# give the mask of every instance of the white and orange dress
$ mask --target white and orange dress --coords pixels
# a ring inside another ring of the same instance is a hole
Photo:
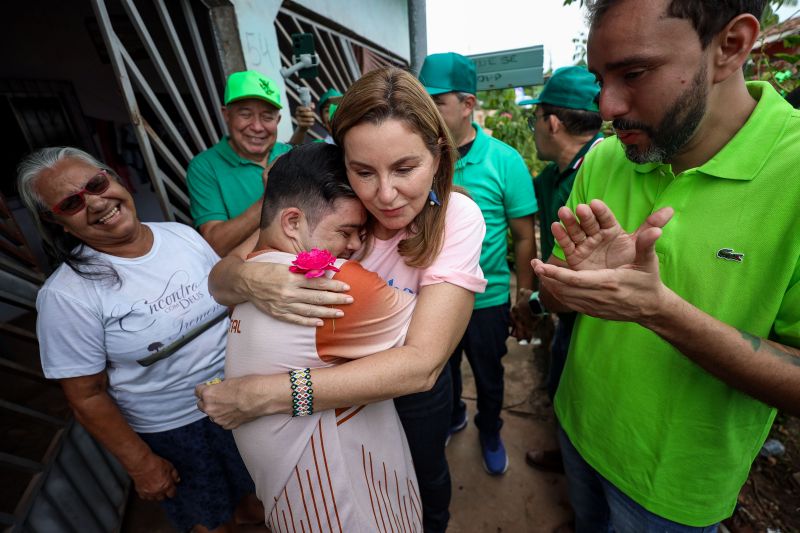
[[[276,415],[262,417],[233,430],[236,442],[265,508],[266,522],[273,532],[374,532],[422,532],[420,501],[415,473],[404,431],[392,400],[370,404],[320,412],[304,417]],[[260,312],[250,303],[240,304],[234,310],[229,332],[225,369],[226,377],[283,373],[302,368],[319,368],[362,357],[403,344],[414,307],[415,296],[389,286],[384,280],[355,261],[337,260],[338,273],[326,275],[350,284],[354,303],[347,306],[344,318],[324,320],[324,326],[316,328],[285,323]],[[291,264],[294,255],[270,251],[257,254],[248,261]]]

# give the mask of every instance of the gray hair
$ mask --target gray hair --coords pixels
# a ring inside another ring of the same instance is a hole
[[[29,212],[43,241],[45,251],[55,264],[65,263],[77,273],[88,279],[103,279],[110,278],[119,283],[119,277],[111,265],[86,258],[82,255],[83,243],[65,232],[60,227],[49,215],[49,209],[36,190],[35,185],[43,172],[52,169],[60,162],[66,159],[79,160],[105,171],[114,179],[120,181],[116,173],[89,153],[74,147],[46,147],[30,154],[21,161],[17,168],[17,188],[22,202]],[[85,269],[79,268],[83,265],[94,268]]]
[[[89,153],[74,147],[47,147],[30,154],[21,161],[17,168],[17,186],[22,202],[35,218],[39,219],[38,212],[47,211],[48,207],[44,203],[34,186],[43,171],[52,169],[61,161],[65,159],[75,159],[83,161],[90,165],[106,170],[112,175],[116,177],[115,173]]]

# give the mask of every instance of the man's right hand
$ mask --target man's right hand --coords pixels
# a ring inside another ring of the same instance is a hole
[[[158,501],[175,496],[180,477],[174,466],[167,460],[151,452],[144,460],[138,463],[136,469],[129,471],[138,495],[144,500],[154,500]]]

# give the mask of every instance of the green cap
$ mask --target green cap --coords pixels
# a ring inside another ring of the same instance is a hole
[[[434,54],[427,56],[419,74],[419,79],[430,95],[434,95],[452,92],[463,92],[475,95],[477,91],[477,78],[475,65],[472,60],[462,55],[450,52],[446,53]]]
[[[599,112],[598,99],[600,88],[594,76],[586,68],[579,66],[569,66],[557,69],[550,78],[538,98],[520,101],[518,105],[535,104],[548,104],[554,106],[595,112]]]
[[[339,105],[335,103],[331,103],[328,109],[329,119],[329,121],[332,121],[335,113]]]
[[[329,100],[333,103],[338,103],[339,99],[344,95],[334,88],[329,88],[319,99],[318,105],[321,111]]]
[[[234,73],[229,76],[225,89],[224,100],[225,105],[238,100],[251,98],[255,98],[263,100],[279,109],[282,109],[279,89],[275,82],[256,71],[243,71]]]

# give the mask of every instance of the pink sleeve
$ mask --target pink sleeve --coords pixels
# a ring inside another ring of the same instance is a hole
[[[475,202],[460,193],[453,193],[448,204],[445,227],[445,241],[441,251],[434,263],[423,271],[420,282],[420,286],[430,285],[445,282],[464,288],[472,292],[481,293],[485,290],[487,283],[479,264],[482,243],[485,233],[485,224],[481,211]]]

